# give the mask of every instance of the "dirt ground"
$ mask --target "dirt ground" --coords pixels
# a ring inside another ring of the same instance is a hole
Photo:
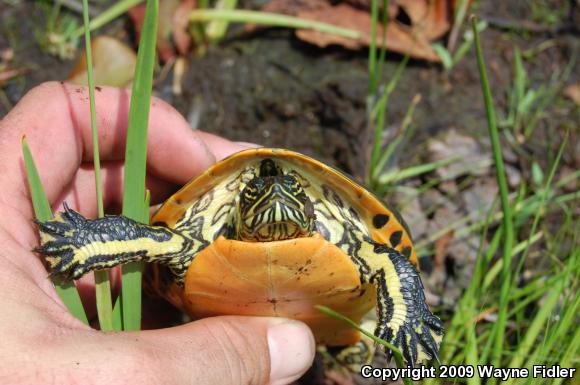
[[[367,69],[367,53],[363,50],[354,52],[335,47],[320,49],[298,40],[292,32],[284,30],[267,30],[262,33],[226,41],[200,58],[192,58],[188,72],[183,82],[184,95],[178,98],[172,95],[166,82],[158,85],[156,91],[186,116],[202,111],[198,127],[232,139],[298,150],[338,166],[357,177],[362,177],[368,156],[368,144],[371,139],[367,131],[365,104],[368,80]],[[424,153],[423,147],[429,139],[450,128],[477,138],[483,138],[488,132],[474,53],[470,53],[450,71],[443,71],[440,65],[411,60],[388,106],[388,128],[394,129],[400,124],[414,95],[420,94],[422,98],[414,117],[416,129],[412,142],[399,152],[402,164],[419,163]],[[15,67],[25,69],[25,75],[8,82],[3,87],[4,96],[0,108],[1,117],[31,88],[43,81],[67,78],[75,60],[61,60],[42,51],[34,38],[46,14],[29,2],[17,2],[13,5],[3,2],[0,6],[2,20],[0,28],[0,48],[15,47]],[[532,83],[543,84],[554,71],[563,69],[569,62],[573,51],[578,49],[578,32],[573,30],[560,33],[517,33],[492,26],[483,33],[482,38],[495,102],[500,112],[506,108],[506,97],[513,74],[513,46],[517,46],[523,51],[535,48],[549,38],[553,44],[525,63],[528,73],[533,74]],[[523,2],[488,1],[476,3],[472,10],[483,19],[514,21],[531,19],[529,7]],[[543,124],[544,132],[570,123],[565,114],[548,111],[550,123]],[[389,54],[384,73],[385,82],[391,77],[402,57],[395,54]],[[566,82],[576,84],[580,75],[577,67]],[[122,20],[104,29],[109,31],[126,27]],[[538,154],[546,154],[541,148],[540,140]]]
[[[298,40],[290,30],[270,29],[226,40],[218,47],[212,47],[203,57],[191,57],[188,70],[183,82],[183,95],[176,96],[171,93],[171,75],[156,85],[155,92],[174,106],[196,124],[198,128],[236,140],[292,149],[308,154],[340,168],[362,181],[365,174],[371,137],[367,127],[366,99],[368,83],[367,53],[363,50],[355,52],[336,47],[321,49]],[[446,72],[440,65],[411,60],[389,102],[385,140],[399,127],[414,96],[422,95],[413,119],[414,135],[396,150],[396,162],[399,167],[421,164],[433,160],[433,140],[449,144],[457,137],[466,138],[483,153],[489,154],[487,125],[475,55],[472,49],[452,70]],[[546,86],[553,74],[566,68],[580,50],[579,29],[571,28],[537,30],[522,22],[538,18],[528,1],[475,1],[471,11],[491,22],[481,36],[498,116],[502,119],[508,109],[508,97],[514,78],[514,45],[524,52],[538,51],[525,63],[530,88]],[[14,66],[27,69],[25,74],[9,81],[0,87],[0,118],[30,89],[43,81],[66,79],[75,60],[63,61],[42,51],[34,38],[45,15],[33,2],[5,1],[0,3],[0,49],[12,47],[14,51]],[[561,162],[567,170],[580,169],[579,120],[578,107],[559,90],[553,101],[543,112],[533,137],[520,148],[504,141],[507,163],[515,178],[529,178],[530,163],[538,162],[544,169],[551,164],[565,132],[570,131],[569,144]],[[468,260],[462,260],[461,251],[450,250],[451,258],[445,264],[444,278],[426,277],[425,286],[439,298],[450,296],[452,302],[469,278]],[[489,171],[466,189],[462,204],[444,206],[449,210],[418,217],[416,221],[430,222],[423,228],[408,219],[417,241],[424,239],[439,226],[436,216],[457,218],[469,211],[469,194],[482,194],[494,181]],[[439,186],[405,211],[419,211],[429,206],[429,200],[452,196],[446,186]],[[402,56],[389,53],[384,72],[384,80],[390,80]],[[580,66],[575,64],[563,86],[580,83]],[[103,32],[114,33],[127,27],[127,21],[122,19],[106,27]],[[579,9],[577,5],[570,17],[562,17],[561,23],[580,23]],[[425,274],[430,275],[434,261],[426,254]],[[462,175],[450,189],[455,190],[468,175]],[[424,180],[404,182],[411,188]],[[489,191],[493,198],[496,190],[490,186]],[[321,372],[314,369],[310,376]]]

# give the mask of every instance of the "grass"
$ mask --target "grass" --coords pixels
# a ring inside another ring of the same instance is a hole
[[[36,218],[39,222],[44,222],[52,219],[52,211],[43,187],[29,147],[26,138],[22,138],[22,148],[29,188]],[[58,277],[53,277],[52,280],[58,295],[69,310],[71,314],[84,323],[88,325],[88,320],[86,315],[79,295],[74,282],[64,281]]]
[[[63,10],[60,2],[54,2],[38,1],[37,6],[44,14],[46,18],[46,24],[42,26],[38,26],[34,32],[35,38],[41,48],[45,51],[62,59],[70,59],[74,57],[79,42],[79,38],[83,36],[84,31],[83,27],[79,27],[77,19],[68,12]],[[78,35],[74,31],[81,31]]]
[[[500,367],[524,367],[529,369],[538,364],[576,367],[580,366],[580,334],[574,325],[580,308],[580,301],[575,294],[580,287],[580,247],[578,241],[580,226],[576,211],[580,200],[580,192],[562,193],[562,186],[580,179],[580,172],[576,171],[566,177],[556,178],[559,163],[566,145],[565,136],[548,171],[544,171],[537,162],[532,162],[530,184],[523,183],[514,193],[508,190],[499,135],[509,142],[511,132],[498,129],[479,36],[486,26],[472,18],[472,30],[465,33],[464,40],[454,53],[464,55],[473,45],[476,49],[497,181],[500,191],[496,203],[490,207],[469,214],[417,243],[416,248],[419,255],[428,256],[433,242],[451,231],[458,240],[470,234],[479,234],[481,239],[471,282],[452,310],[453,316],[446,321],[446,333],[441,351],[442,364],[493,365]],[[443,165],[434,163],[415,166],[400,170],[394,167],[394,148],[404,144],[404,131],[400,130],[385,144],[383,128],[389,93],[384,93],[382,104],[376,103],[377,77],[372,74],[380,65],[369,63],[370,79],[368,100],[372,102],[368,118],[374,133],[373,149],[366,181],[382,196],[390,190],[395,181],[420,175],[429,180],[416,191],[426,191],[445,179],[430,177],[428,173]],[[555,74],[549,86],[534,93],[528,87],[520,53],[516,50],[514,95],[510,101],[512,107],[509,124],[502,123],[500,127],[519,126],[524,139],[532,137],[541,113],[555,101],[558,92],[576,61],[574,56],[564,71]],[[497,379],[481,379],[477,375],[472,378],[455,380],[471,384],[498,383]],[[556,229],[551,229],[552,216],[559,212],[565,218]],[[538,380],[530,378],[517,380],[511,379],[508,383],[532,384]],[[390,92],[395,89],[399,74],[391,77]],[[443,379],[426,379],[427,384],[445,383]],[[452,57],[446,69],[451,70],[456,62]],[[369,60],[377,60],[378,55],[370,53]],[[416,106],[409,106],[408,118]],[[446,162],[456,162],[462,159],[450,159]]]
[[[98,130],[96,116],[95,91],[95,87],[93,71],[93,66],[91,41],[89,29],[89,11],[88,0],[83,0],[83,15],[85,35],[87,74],[89,93],[93,154],[97,207],[97,214],[100,218],[104,217],[103,187],[102,189]],[[99,270],[94,272],[96,296],[96,302],[99,324],[102,330],[113,330],[112,305],[109,275],[108,270]]]
[[[148,0],[138,55],[129,114],[125,161],[123,208],[123,215],[148,224],[150,195],[145,190],[145,180],[147,145],[147,133],[155,55],[158,9],[158,0]],[[95,272],[97,296],[97,306],[100,325],[103,330],[139,330],[141,326],[141,281],[142,263],[131,263],[123,266],[122,289],[120,299],[112,309],[108,276],[107,271]],[[88,22],[88,3],[84,0],[85,37],[87,54],[89,93],[97,198],[98,216],[104,215],[100,169],[99,151],[93,76],[91,63],[92,59]],[[45,221],[51,218],[52,214],[26,141],[23,139],[23,152],[34,208],[38,220]],[[89,324],[74,283],[55,280],[55,286],[64,303],[74,316]]]
[[[573,212],[580,197],[578,193],[556,195],[555,191],[568,181],[554,180],[566,143],[565,137],[545,179],[543,171],[535,171],[536,176],[530,187],[521,187],[517,194],[508,194],[502,170],[498,131],[495,125],[494,109],[489,88],[478,33],[474,35],[490,132],[502,205],[500,214],[489,209],[487,217],[479,226],[483,233],[482,240],[491,235],[491,242],[486,250],[481,244],[470,285],[460,299],[449,322],[442,350],[442,361],[449,364],[492,364],[498,367],[524,367],[529,369],[538,364],[552,365],[564,362],[570,367],[579,366],[580,338],[572,325],[577,319],[579,301],[574,293],[579,289],[580,249],[578,242],[578,219]],[[536,232],[542,219],[555,210],[562,210],[567,218],[554,233],[545,228]],[[547,271],[531,278],[524,278],[523,265],[532,261],[546,266]],[[510,238],[525,231],[528,236],[515,246]],[[480,316],[485,313],[498,317],[493,323],[482,322]],[[510,379],[507,383],[535,383],[537,379]],[[561,249],[559,240],[569,238],[570,249]],[[503,239],[502,258],[494,261]],[[468,381],[474,384],[481,384],[481,379],[473,378]],[[501,218],[498,229],[493,230],[492,224]],[[569,179],[579,179],[577,173]],[[487,383],[497,383],[496,379]],[[431,380],[426,383],[437,383]],[[473,25],[475,33],[475,19]]]
[[[148,0],[141,35],[131,98],[128,123],[125,159],[123,205],[123,215],[144,223],[149,223],[147,196],[145,188],[147,145],[147,134],[154,67],[156,54],[156,43],[158,12],[158,0]],[[131,262],[122,267],[122,282],[121,301],[115,306],[122,306],[121,311],[124,330],[139,330],[141,326],[141,290],[143,262]]]
[[[475,40],[475,46],[485,107],[495,166],[500,195],[503,214],[503,227],[504,237],[502,258],[501,293],[499,304],[498,321],[495,328],[494,361],[495,366],[500,366],[504,335],[505,331],[508,307],[507,306],[509,291],[511,284],[511,273],[512,251],[514,239],[514,229],[512,218],[511,202],[509,201],[507,180],[496,121],[495,112],[489,84],[477,26],[477,19],[472,16],[472,22]]]
[[[116,18],[126,13],[130,8],[139,4],[145,0],[119,0],[121,1],[114,2],[113,5],[92,19],[89,24],[89,31],[93,31],[101,27],[110,22]],[[71,34],[72,36],[77,38],[82,36],[84,33],[84,28],[79,28],[74,30]]]
[[[247,23],[254,23],[266,26],[270,26],[292,28],[313,29],[322,32],[329,33],[344,37],[355,39],[360,39],[360,33],[356,31],[339,27],[326,23],[318,22],[301,18],[273,13],[245,10],[224,9],[199,9],[190,12],[189,19],[192,22],[208,22],[217,21]]]
[[[532,85],[524,65],[524,58],[533,59],[533,54],[524,55],[518,47],[514,47],[514,79],[508,91],[508,105],[504,118],[500,120],[498,125],[502,128],[510,128],[508,139],[511,139],[512,144],[516,147],[530,139],[542,121],[546,119],[548,108],[554,104],[576,65],[578,53],[574,51],[572,58],[564,70],[557,70],[553,72],[549,80],[536,87]]]

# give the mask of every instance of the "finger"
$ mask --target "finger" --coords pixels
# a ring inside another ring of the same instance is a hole
[[[199,136],[208,146],[217,160],[221,160],[234,153],[245,149],[261,147],[259,145],[251,143],[245,142],[233,142],[216,135],[209,133],[201,131],[196,131]]]
[[[61,196],[56,199],[53,206],[56,211],[62,211],[64,201],[72,208],[88,218],[94,218],[98,215],[95,182],[95,173],[93,165],[84,163],[78,170],[73,179],[63,192]],[[101,176],[104,206],[105,212],[110,214],[120,212],[123,196],[124,174],[124,165],[120,160],[101,163]],[[153,175],[147,175],[146,180],[146,189],[151,192],[151,205],[159,203],[165,200],[179,188],[179,185],[167,181],[159,178]]]
[[[297,379],[310,367],[314,356],[315,344],[311,333],[307,326],[299,322],[278,318],[254,317],[215,317],[172,328],[121,334],[98,334],[91,331],[72,334],[69,341],[59,346],[53,346],[51,350],[55,352],[42,363],[54,368],[64,367],[62,361],[74,356],[80,369],[114,373],[119,383],[129,382],[148,384],[192,384],[201,385],[226,384],[237,385],[288,384]],[[114,361],[109,354],[114,354]]]
[[[176,328],[148,331],[143,335],[145,341],[156,346],[171,346],[177,348],[188,346],[186,355],[192,354],[205,370],[193,374],[186,364],[191,359],[180,356],[171,358],[161,364],[175,374],[174,383],[214,384],[219,383],[234,384],[288,384],[299,378],[311,365],[314,357],[315,343],[310,329],[302,323],[280,318],[231,317],[208,318]]]
[[[88,94],[86,88],[53,82],[41,85],[30,91],[0,124],[0,162],[2,169],[0,184],[6,186],[2,194],[15,202],[28,195],[23,172],[20,141],[22,136],[26,135],[32,151],[48,197],[52,203],[61,194],[63,189],[73,177],[81,162],[93,159]],[[183,183],[206,168],[214,162],[214,157],[198,134],[194,133],[181,115],[164,102],[154,98],[151,105],[148,141],[148,166],[151,173],[171,182]],[[130,94],[125,90],[103,87],[96,94],[97,120],[101,156],[103,160],[123,159]],[[29,202],[21,208],[31,217],[32,213]]]

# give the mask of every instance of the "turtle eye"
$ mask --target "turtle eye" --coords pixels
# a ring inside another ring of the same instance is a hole
[[[294,177],[289,175],[286,175],[281,178],[281,181],[285,188],[290,191],[297,192],[297,193],[301,191],[301,186],[299,182]]]
[[[253,189],[257,192],[259,192],[264,189],[265,183],[263,179],[264,178],[254,178],[250,183],[251,188]]]
[[[254,200],[259,193],[264,189],[265,184],[263,179],[258,177],[256,177],[249,182],[246,187],[243,191],[243,197],[247,200]]]

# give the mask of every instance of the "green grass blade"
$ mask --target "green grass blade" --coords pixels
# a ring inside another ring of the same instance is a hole
[[[503,349],[506,324],[507,320],[509,291],[511,284],[511,266],[512,254],[511,254],[514,238],[514,233],[509,195],[504,165],[496,122],[495,112],[489,84],[478,30],[477,29],[477,18],[473,16],[471,20],[475,43],[476,53],[485,105],[489,131],[496,170],[497,181],[499,186],[501,202],[503,214],[504,238],[502,258],[503,263],[502,268],[502,276],[501,292],[498,313],[498,317],[493,354],[493,362],[495,366],[499,367],[501,363],[501,357]]]
[[[89,9],[88,0],[83,0],[83,15],[85,36],[88,88],[89,90],[89,95],[91,119],[91,124],[93,148],[93,155],[97,205],[98,217],[104,217],[103,192],[100,171],[100,160],[98,132],[96,116],[95,93],[95,88],[93,70],[92,50],[90,34],[88,27],[89,23]],[[99,270],[94,271],[95,283],[97,312],[100,326],[102,330],[113,330],[112,310],[112,306],[109,275],[108,270]]]
[[[542,213],[549,195],[551,185],[565,148],[568,140],[568,131],[563,140],[545,183],[543,190],[539,193],[540,197],[539,209],[535,213],[530,232],[530,236],[525,249],[515,269],[516,274],[519,274],[523,266],[526,257],[532,244],[532,234],[534,234],[539,223],[541,213]]]
[[[384,171],[388,161],[390,160],[392,155],[402,142],[407,134],[409,126],[411,125],[412,120],[415,109],[421,99],[421,94],[416,94],[413,98],[402,121],[400,130],[396,136],[390,141],[380,157],[372,172],[370,184],[372,188],[374,182],[380,175]]]
[[[25,165],[33,206],[37,220],[43,222],[52,219],[52,211],[43,187],[30,150],[25,137],[22,138],[22,148]],[[57,276],[53,280],[56,290],[59,296],[65,305],[73,315],[84,323],[88,325],[88,320],[74,282],[70,281],[65,282]]]
[[[467,337],[467,345],[465,349],[466,356],[465,361],[465,365],[470,365],[475,368],[480,363],[478,355],[477,347],[476,322],[470,322],[467,327],[466,335]],[[467,378],[467,385],[481,385],[481,380],[476,370],[474,376]]]
[[[398,169],[388,173],[382,175],[377,178],[378,185],[383,185],[397,182],[405,179],[414,177],[433,171],[437,169],[458,161],[459,157],[453,157],[431,162],[422,164],[403,169]]]
[[[357,330],[371,339],[375,342],[383,346],[392,351],[393,355],[397,364],[397,367],[402,368],[406,367],[402,354],[397,347],[367,331],[360,327],[361,326],[350,319],[341,314],[336,312],[329,308],[325,306],[319,305],[314,306],[321,312],[326,315],[346,323],[347,324]],[[403,382],[407,385],[411,385],[414,383],[408,378],[403,376]]]
[[[560,357],[558,364],[565,368],[571,368],[580,366],[579,359],[580,361],[580,328],[576,326],[569,328],[569,330],[575,330],[573,337],[566,340],[570,343]],[[564,380],[564,378],[556,378],[553,384],[557,385],[561,384]],[[580,299],[576,298],[576,303],[580,302]],[[575,316],[576,318],[578,313],[576,313]],[[576,378],[578,375],[576,372]]]
[[[367,183],[371,183],[373,171],[376,167],[379,161],[382,145],[382,138],[386,113],[389,97],[393,93],[410,58],[407,54],[399,64],[391,80],[390,80],[381,96],[375,105],[370,108],[370,112],[368,118],[371,122],[376,121],[374,132],[373,146],[371,154],[371,159],[367,174]]]
[[[145,198],[146,159],[147,151],[147,136],[154,65],[155,64],[158,11],[158,0],[148,0],[141,35],[131,99],[128,126],[125,160],[125,169],[123,207],[123,214],[128,217],[144,223],[148,223],[148,215],[146,215]],[[135,262],[123,266],[123,277],[121,298],[124,330],[139,330],[141,322],[141,287],[143,263]]]
[[[117,331],[121,331],[124,330],[123,324],[122,307],[122,293],[117,299],[113,307],[112,315],[113,325],[113,330]]]
[[[280,14],[247,10],[227,10],[202,9],[191,11],[189,15],[189,21],[196,22],[221,21],[243,23],[253,23],[267,26],[303,29],[311,29],[343,37],[354,39],[361,39],[361,34],[357,31],[336,26],[334,25]]]
[[[518,349],[507,367],[520,367],[526,358],[527,358],[531,348],[537,343],[537,338],[546,327],[546,323],[554,310],[565,287],[566,279],[562,279],[557,283],[555,288],[551,290],[546,300],[536,315],[527,331],[523,340],[519,345]],[[508,381],[508,384],[514,383],[512,381]]]
[[[215,20],[208,23],[205,28],[205,34],[209,40],[211,40],[214,44],[219,42],[226,35],[229,23],[227,21]],[[226,10],[232,10],[236,8],[238,1],[236,0],[217,0],[215,5],[215,9]]]
[[[379,82],[382,77],[383,69],[386,59],[387,47],[386,42],[387,44],[387,31],[389,19],[389,11],[385,11],[389,9],[389,0],[383,0],[383,10],[382,14],[383,18],[382,21],[383,33],[381,37],[381,47],[379,56],[377,60],[376,71],[376,78]]]
[[[116,18],[124,14],[131,8],[139,4],[145,0],[121,0],[116,2],[109,8],[101,13],[97,16],[93,18],[89,24],[89,31],[93,31],[101,27],[110,22]],[[84,35],[84,28],[82,27],[75,30],[72,35],[74,38],[78,38]]]

